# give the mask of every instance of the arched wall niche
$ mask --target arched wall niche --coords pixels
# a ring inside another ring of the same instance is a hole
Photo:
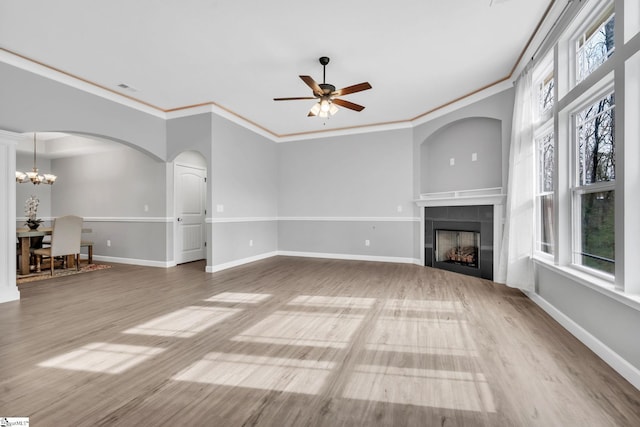
[[[467,117],[447,123],[430,134],[420,145],[420,194],[431,193],[470,190],[498,187],[502,187],[502,169],[503,149],[502,138],[503,132],[501,120],[488,117]]]

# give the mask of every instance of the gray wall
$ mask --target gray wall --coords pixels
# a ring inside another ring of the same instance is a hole
[[[74,214],[85,218],[85,227],[92,229],[92,233],[82,238],[94,241],[94,254],[98,257],[109,257],[149,261],[165,262],[170,260],[165,251],[168,241],[166,230],[168,225],[163,218],[167,216],[166,211],[166,168],[164,162],[159,162],[147,155],[130,148],[123,147],[117,150],[100,153],[51,160],[52,170],[59,176],[52,189],[52,216]],[[111,246],[107,246],[107,240],[111,240]]]
[[[412,199],[413,190],[412,185],[412,131],[407,129],[318,139],[278,144],[279,166],[279,185],[278,212],[281,219],[279,226],[279,250],[286,251],[335,254],[347,256],[357,255],[408,258],[414,258],[413,235],[413,223],[409,220],[417,215]],[[374,220],[381,217],[387,220],[383,222]],[[363,244],[368,238],[370,246]]]
[[[159,162],[146,155],[135,150],[123,147],[122,149],[103,153],[62,158],[51,160],[52,168],[59,177],[52,187],[53,207],[52,212],[54,216],[69,214],[91,217],[165,217],[166,185],[165,162]],[[143,208],[148,205],[148,212]]]
[[[490,148],[486,157],[480,151],[473,151],[473,142],[468,140],[469,133],[473,133],[473,127],[462,132],[468,142],[464,145],[460,155],[464,159],[470,159],[471,152],[478,152],[479,178],[480,182],[494,182],[495,170],[488,161],[488,156],[500,156],[501,176],[500,183],[506,193],[509,155],[509,147],[515,90],[511,88],[436,118],[417,126],[413,129],[414,141],[414,186],[416,199],[422,193],[429,191],[428,176],[423,178],[424,174],[429,174],[428,155],[429,138],[433,135],[437,136],[437,132],[444,129],[449,125],[456,122],[463,123],[468,119],[477,118],[495,119],[501,123],[500,141],[501,147],[500,154],[495,154],[495,147]],[[446,163],[438,162],[438,164],[444,166],[448,165],[448,158]],[[483,183],[483,187],[478,186],[474,188],[485,188]]]
[[[51,80],[0,62],[0,92],[2,100],[0,104],[0,128],[15,132],[38,131],[59,131],[102,136],[137,147],[162,159],[166,159],[166,135],[165,120]]]
[[[209,173],[211,190],[212,241],[210,246],[211,256],[210,268],[227,263],[275,252],[278,247],[276,218],[278,214],[278,169],[277,146],[271,141],[228,120],[214,115],[212,119],[212,148],[211,169]],[[219,205],[224,207],[223,213],[216,210]]]
[[[421,147],[421,193],[426,193],[498,187],[502,187],[502,136],[501,121],[489,118],[468,118],[456,121],[445,126],[427,138]],[[454,165],[450,164],[450,159],[454,159]],[[476,153],[476,161],[471,157]]]
[[[167,150],[167,160],[172,160],[181,153],[187,150],[197,151],[206,159],[210,159],[212,146],[212,113],[205,113],[196,115],[166,120]]]
[[[640,370],[640,344],[637,325],[640,325],[640,311],[631,307],[558,273],[543,265],[536,264],[536,273],[537,293],[545,300],[636,368]]]
[[[279,164],[279,184],[280,192],[278,202],[279,216],[284,217],[337,217],[344,216],[367,217],[398,217],[413,216],[412,187],[411,131],[407,129],[284,143],[278,144]],[[403,212],[397,213],[397,206],[402,206]]]

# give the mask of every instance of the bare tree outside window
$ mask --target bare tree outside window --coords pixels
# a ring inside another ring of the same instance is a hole
[[[577,202],[579,206],[580,224],[580,244],[577,250],[580,264],[614,275],[615,265],[615,193],[613,189],[613,183],[615,179],[615,95],[612,93],[586,107],[578,113],[576,117],[579,173],[577,187],[580,191]],[[610,183],[606,186],[594,187],[594,184]]]
[[[537,249],[545,253],[550,254],[554,254],[554,182],[554,135],[552,131],[535,140],[538,152],[538,213],[538,238]]]
[[[552,109],[554,102],[554,85],[553,69],[551,73],[540,82],[538,90],[539,96],[539,114],[541,115],[546,112]]]
[[[581,81],[590,74],[609,58],[613,53],[615,48],[614,41],[614,20],[615,16],[611,8],[604,14],[602,18],[586,31],[577,41],[576,54],[576,69],[577,73],[576,78],[577,82]]]

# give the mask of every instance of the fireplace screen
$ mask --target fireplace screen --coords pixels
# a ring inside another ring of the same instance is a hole
[[[452,263],[475,268],[479,268],[478,254],[480,243],[480,232],[468,231],[446,230],[435,230],[435,262],[441,262]]]

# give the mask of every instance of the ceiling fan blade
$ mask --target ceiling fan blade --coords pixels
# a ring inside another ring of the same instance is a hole
[[[346,108],[357,111],[362,111],[365,107],[345,100],[339,99],[333,99],[332,101],[333,103],[343,107]]]
[[[302,75],[298,77],[300,77],[313,91],[315,95],[321,96],[323,95],[323,91],[320,87],[311,76],[304,76]]]
[[[315,114],[311,111],[308,112],[308,117],[314,117],[317,115]]]
[[[350,86],[340,89],[337,90],[330,95],[334,96],[343,96],[349,94],[366,90],[371,89],[372,87],[368,82],[364,82],[362,83]]]
[[[318,99],[315,97],[287,97],[283,98],[273,98],[274,101],[279,101],[298,100],[313,100]]]

